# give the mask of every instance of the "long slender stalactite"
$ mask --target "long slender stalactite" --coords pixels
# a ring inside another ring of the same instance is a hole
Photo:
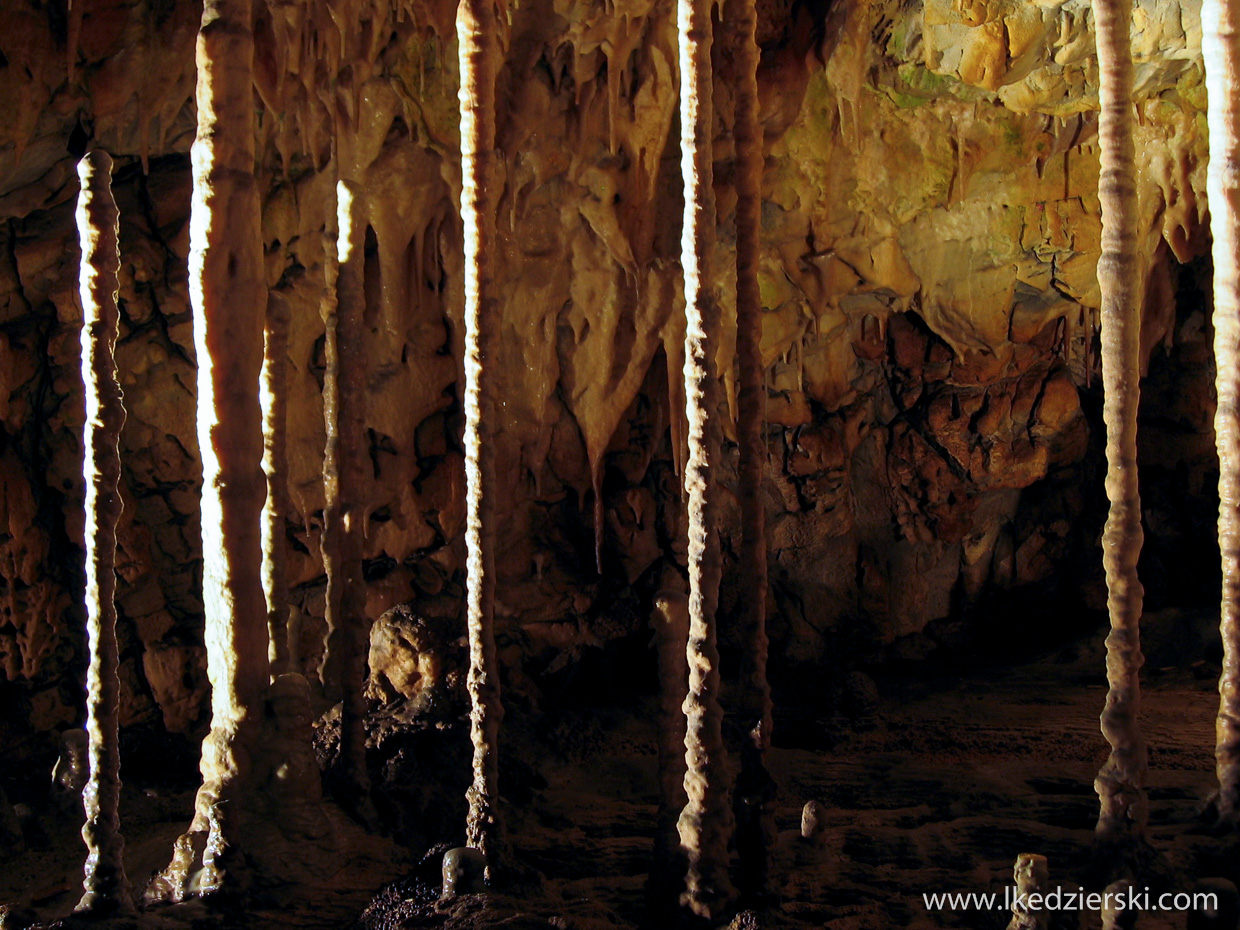
[[[118,334],[119,213],[111,191],[112,159],[104,152],[95,150],[77,164],[81,185],[76,217],[81,248],[80,293],[84,315],[81,340],[86,413],[84,435],[86,491],[85,498],[86,599],[89,658],[87,673],[87,719],[89,774],[83,793],[85,822],[82,833],[88,852],[85,864],[84,891],[78,910],[93,913],[132,910],[130,888],[124,866],[124,845],[119,816],[120,785],[118,645],[116,631],[116,527],[123,508],[119,490],[121,471],[119,442],[126,416],[113,353]]]
[[[1147,764],[1146,747],[1139,728],[1139,672],[1143,662],[1139,629],[1144,592],[1137,576],[1137,563],[1143,540],[1137,466],[1137,417],[1139,398],[1141,296],[1136,237],[1138,218],[1134,135],[1133,70],[1130,42],[1131,10],[1130,0],[1093,0],[1100,79],[1100,128],[1101,166],[1099,188],[1103,229],[1098,274],[1102,302],[1101,332],[1107,467],[1106,488],[1111,507],[1102,540],[1111,628],[1106,641],[1108,692],[1100,723],[1111,752],[1094,783],[1101,803],[1096,838],[1107,853],[1120,853],[1144,836],[1147,813],[1144,786]]]
[[[366,766],[365,700],[363,696],[369,635],[363,569],[365,502],[365,359],[363,343],[365,307],[365,195],[358,184],[341,180],[337,186],[338,218],[335,339],[336,396],[335,401],[335,463],[338,479],[333,509],[325,513],[325,519],[339,535],[339,561],[333,582],[339,585],[339,619],[333,632],[338,639],[340,687],[342,692],[340,770],[349,797],[367,809],[369,778]]]
[[[689,630],[688,646],[689,686],[686,701],[686,805],[677,823],[687,867],[682,905],[701,917],[719,919],[730,906],[736,895],[728,875],[728,849],[734,826],[728,787],[728,766],[722,732],[719,656],[716,641],[716,612],[721,571],[721,554],[717,528],[721,396],[716,354],[720,336],[721,312],[711,289],[710,255],[716,238],[712,182],[713,139],[710,0],[679,0],[677,10],[680,70],[681,161],[685,201],[681,245],[686,321],[684,377],[690,452],[684,475],[688,512]]]
[[[470,660],[467,685],[471,701],[470,725],[473,748],[473,780],[468,791],[467,844],[483,852],[489,876],[494,876],[498,865],[501,826],[498,807],[498,734],[502,711],[494,630],[494,513],[495,473],[491,435],[494,411],[492,372],[488,367],[496,312],[491,263],[496,241],[496,200],[493,186],[495,133],[495,83],[497,64],[495,5],[489,0],[461,0],[456,16],[460,78],[459,94],[462,174],[461,210],[464,238],[465,299],[464,402],[466,420],[464,432],[467,505],[466,526],[467,576],[466,606]]]
[[[178,899],[192,892],[210,894],[226,888],[234,862],[240,863],[239,835],[243,827],[269,677],[267,616],[261,574],[260,523],[267,488],[262,468],[263,442],[258,390],[263,354],[263,330],[267,295],[260,224],[261,208],[254,172],[253,40],[250,0],[205,0],[197,46],[197,135],[191,151],[193,178],[190,229],[189,279],[197,360],[197,432],[203,464],[202,513],[203,593],[208,671],[212,687],[210,732],[204,741],[200,765],[202,776],[191,832],[178,841],[172,865],[153,884],[147,897]],[[190,887],[196,845],[192,835],[206,833],[201,872]]]
[[[287,358],[290,316],[287,300],[279,291],[272,291],[268,297],[263,366],[260,390],[260,401],[263,412],[264,449],[263,466],[267,484],[267,495],[263,515],[261,544],[263,556],[262,576],[268,624],[270,673],[273,678],[289,670],[290,658],[288,621],[287,556],[285,525],[289,506],[286,428],[287,424]]]
[[[736,792],[737,838],[740,883],[746,892],[759,892],[766,883],[767,849],[775,834],[773,783],[764,761],[773,731],[771,691],[766,669],[769,643],[766,630],[767,556],[764,509],[761,492],[766,456],[765,419],[765,373],[761,354],[762,306],[758,280],[760,219],[764,154],[757,81],[759,52],[756,41],[757,14],[754,0],[730,0],[724,11],[731,43],[732,80],[736,96],[733,133],[736,150],[736,314],[737,318],[739,489],[742,532],[738,566],[739,619],[748,647],[743,658],[743,706],[745,734]]]
[[[1213,317],[1217,399],[1215,431],[1220,468],[1219,485],[1219,535],[1223,582],[1220,620],[1223,660],[1219,684],[1220,701],[1216,724],[1216,771],[1219,784],[1218,809],[1219,818],[1234,825],[1240,817],[1240,4],[1234,0],[1204,0],[1202,7],[1202,48],[1206,74],[1210,155],[1207,182],[1213,244]]]

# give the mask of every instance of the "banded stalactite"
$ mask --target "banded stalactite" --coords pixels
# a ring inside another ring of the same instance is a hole
[[[104,151],[86,155],[77,165],[81,184],[76,216],[81,249],[80,292],[84,316],[81,338],[86,413],[83,440],[86,487],[85,502],[86,596],[89,661],[87,672],[87,719],[89,774],[83,793],[85,820],[82,835],[88,850],[84,873],[84,892],[78,911],[98,913],[133,910],[124,863],[124,844],[119,817],[120,777],[118,648],[116,630],[115,588],[116,527],[123,508],[119,490],[121,471],[119,442],[126,416],[113,353],[118,334],[119,213],[111,190],[112,160]]]
[[[1220,466],[1219,489],[1219,533],[1223,583],[1220,622],[1224,658],[1219,682],[1220,702],[1216,722],[1216,769],[1219,786],[1217,809],[1220,819],[1234,825],[1240,818],[1240,4],[1233,0],[1204,0],[1202,7],[1202,46],[1206,75],[1210,156],[1207,178],[1213,245],[1213,317],[1217,396],[1215,431]]]
[[[269,292],[268,299],[260,398],[263,415],[264,450],[263,466],[267,484],[267,496],[263,514],[261,545],[263,556],[262,578],[267,610],[270,673],[273,679],[289,670],[290,662],[285,526],[289,505],[287,478],[288,467],[286,437],[287,405],[287,356],[290,316],[287,300],[279,291]]]
[[[205,0],[197,44],[197,134],[191,150],[193,192],[191,205],[189,275],[197,364],[197,434],[203,462],[202,523],[204,634],[212,693],[211,729],[203,744],[195,817],[188,833],[177,841],[172,863],[152,884],[147,899],[176,901],[191,893],[212,894],[231,884],[230,871],[240,860],[239,839],[244,828],[269,677],[266,609],[261,574],[260,524],[267,488],[262,468],[263,440],[258,391],[263,353],[263,331],[267,293],[260,222],[261,210],[254,170],[253,38],[250,0]],[[199,849],[202,857],[202,872],[190,883]]]
[[[328,430],[329,454],[333,461],[335,481],[325,509],[325,533],[335,533],[337,562],[329,576],[328,608],[338,612],[328,619],[333,651],[338,657],[339,683],[342,695],[339,771],[348,800],[362,805],[360,810],[369,813],[369,781],[365,752],[365,701],[363,696],[369,635],[363,569],[365,502],[365,358],[363,344],[365,308],[364,262],[366,225],[364,193],[356,182],[340,181],[337,186],[338,226],[337,244],[336,309],[333,331],[327,341],[328,369],[334,376],[335,391],[331,403],[325,403],[325,416],[334,418]]]
[[[773,803],[774,786],[765,763],[773,729],[771,690],[767,676],[768,639],[766,630],[767,558],[764,509],[761,494],[766,454],[765,419],[765,373],[761,354],[762,306],[758,280],[760,219],[764,154],[757,81],[759,52],[756,41],[757,12],[754,0],[729,0],[723,11],[731,43],[731,81],[736,93],[733,134],[736,151],[736,313],[737,319],[739,488],[742,534],[738,564],[739,620],[748,647],[744,656],[741,706],[745,733],[736,792],[737,838],[740,883],[746,892],[759,892],[766,885],[767,849],[776,834]]]
[[[722,732],[719,659],[716,641],[716,612],[721,571],[721,554],[717,526],[719,488],[716,473],[721,455],[720,405],[721,395],[716,358],[722,315],[710,287],[709,257],[715,240],[715,216],[712,187],[712,32],[710,0],[679,0],[677,7],[680,79],[681,162],[685,201],[681,245],[686,321],[684,376],[689,453],[684,480],[688,510],[689,625],[687,656],[689,669],[688,692],[684,705],[686,717],[686,804],[677,824],[687,868],[681,904],[702,918],[717,919],[731,906],[736,894],[728,875],[728,848],[734,825],[728,789],[728,766]]]
[[[1140,271],[1136,246],[1138,214],[1133,123],[1133,69],[1130,44],[1131,10],[1130,0],[1093,0],[1100,79],[1100,196],[1103,228],[1098,274],[1102,302],[1101,332],[1107,467],[1106,490],[1111,505],[1102,541],[1111,628],[1106,641],[1108,692],[1100,723],[1111,753],[1094,781],[1101,805],[1096,837],[1106,854],[1123,854],[1144,837],[1147,813],[1144,785],[1147,766],[1147,751],[1138,725],[1140,668],[1143,662],[1139,629],[1144,593],[1136,572],[1143,538],[1137,467],[1137,421],[1140,361]]]
[[[491,262],[496,242],[496,201],[492,181],[495,138],[495,81],[497,69],[497,25],[493,0],[460,0],[456,21],[459,55],[460,87],[459,92],[462,170],[461,215],[463,225],[465,320],[464,373],[467,579],[466,604],[470,661],[467,683],[471,702],[470,725],[473,748],[472,782],[468,791],[467,844],[482,851],[491,878],[499,865],[501,830],[498,807],[498,734],[502,713],[494,630],[494,513],[495,473],[491,435],[494,412],[492,376],[485,363],[491,358],[492,328],[496,314]]]

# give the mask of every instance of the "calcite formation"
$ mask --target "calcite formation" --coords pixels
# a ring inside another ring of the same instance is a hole
[[[87,849],[82,912],[131,911],[130,889],[124,866],[124,843],[120,828],[119,661],[116,635],[115,576],[116,527],[121,511],[119,442],[125,416],[113,353],[118,327],[117,289],[119,216],[111,190],[112,161],[105,152],[92,152],[78,164],[82,188],[78,201],[77,218],[81,248],[81,296],[84,313],[82,347],[86,418],[83,446],[86,453],[86,597],[90,662],[87,671],[87,731],[89,739],[89,772],[82,794],[86,818],[83,834]]]
[[[1221,627],[1224,657],[1220,683],[1220,705],[1217,717],[1216,759],[1219,784],[1218,811],[1223,819],[1234,820],[1240,815],[1240,489],[1234,464],[1240,462],[1240,227],[1240,11],[1235,3],[1209,2],[1203,3],[1203,51],[1209,95],[1210,161],[1208,177],[1214,271],[1214,345],[1217,369],[1217,401],[1215,429],[1220,467],[1219,490],[1219,539],[1222,561]]]
[[[1103,235],[1098,274],[1102,303],[1102,355],[1107,453],[1106,488],[1110,509],[1103,537],[1103,561],[1107,580],[1110,629],[1106,643],[1108,692],[1100,723],[1111,751],[1094,784],[1102,805],[1097,830],[1099,841],[1112,847],[1127,847],[1143,838],[1147,819],[1145,789],[1147,753],[1138,720],[1140,701],[1139,672],[1144,661],[1139,640],[1144,593],[1136,572],[1143,536],[1137,465],[1137,413],[1139,394],[1141,292],[1138,283],[1138,218],[1132,105],[1133,63],[1129,45],[1131,11],[1126,1],[1095,0],[1101,105],[1100,132],[1102,159],[1099,192],[1102,207]]]
[[[759,501],[768,528],[770,661],[790,670],[933,648],[946,617],[1051,589],[1066,603],[1097,602],[1098,580],[1080,568],[1094,553],[1097,518],[1083,489],[1096,467],[1100,222],[1095,22],[1082,0],[974,3],[854,1],[814,14],[758,5],[757,118],[762,157],[757,264],[766,422]],[[81,396],[72,198],[76,157],[88,146],[114,152],[121,228],[119,373],[127,398],[116,569],[121,725],[201,738],[209,720],[207,671],[217,600],[202,601],[200,575],[219,555],[198,503],[213,451],[194,429],[205,350],[195,345],[190,293],[190,147],[201,112],[193,98],[199,9],[190,2],[79,4],[72,29],[21,3],[0,13],[0,353],[0,670],[14,698],[0,725],[17,758],[51,760],[56,732],[81,722],[76,676],[84,664]],[[503,302],[486,362],[497,400],[487,428],[495,466],[495,644],[524,699],[538,700],[529,678],[640,633],[665,573],[685,570],[684,284],[679,264],[682,196],[675,132],[679,79],[675,9],[667,0],[513,5],[497,32],[491,279]],[[254,33],[252,152],[241,159],[255,173],[248,286],[289,316],[284,376],[287,512],[269,517],[268,540],[287,541],[288,670],[307,675],[316,702],[335,696],[338,679],[320,675],[327,622],[323,537],[327,307],[335,294],[335,187],[340,176],[358,185],[372,235],[363,237],[361,354],[367,359],[361,568],[368,620],[398,604],[459,595],[466,574],[465,267],[456,5],[412,2],[263,3],[244,18]],[[1141,2],[1132,16],[1138,153],[1136,281],[1146,286],[1139,361],[1155,378],[1204,345],[1205,319],[1177,318],[1178,267],[1204,252],[1205,133],[1198,4]],[[747,223],[732,181],[748,177],[736,82],[714,76],[712,268],[731,269]],[[737,442],[730,417],[755,398],[727,332],[740,302],[727,273],[715,289],[726,331],[715,350],[725,408],[720,481],[732,493]],[[1191,426],[1192,454],[1169,442],[1142,451],[1170,476],[1182,465],[1199,495],[1211,467],[1205,374],[1174,415]],[[246,630],[281,671],[278,603],[260,604],[257,581],[246,616],[278,618]],[[738,561],[740,509],[725,499],[719,527],[727,568]],[[259,363],[258,319],[248,320],[246,374]],[[248,491],[263,496],[255,426]],[[725,614],[742,593],[727,571],[720,595]],[[720,642],[739,650],[747,635],[728,624]]]

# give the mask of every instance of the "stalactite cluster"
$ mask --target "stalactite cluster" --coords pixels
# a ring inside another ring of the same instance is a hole
[[[682,475],[687,586],[675,566],[665,565],[653,617],[660,685],[659,818],[652,870],[684,876],[679,905],[707,921],[727,920],[738,896],[728,869],[731,843],[740,855],[740,890],[757,898],[765,889],[774,831],[774,783],[767,766],[775,715],[767,666],[768,540],[762,489],[767,466],[767,369],[763,357],[762,247],[764,136],[755,0],[726,0],[720,48],[735,86],[736,372],[732,373],[715,274],[717,264],[711,2],[678,0],[680,163],[685,208],[679,242],[685,318],[660,324],[668,359],[672,457]],[[148,902],[219,892],[243,884],[270,752],[308,758],[311,697],[290,615],[285,538],[290,506],[286,432],[290,307],[266,264],[254,141],[273,129],[255,125],[254,90],[271,107],[287,89],[256,52],[252,0],[205,0],[197,45],[197,106],[189,264],[197,370],[197,429],[202,458],[203,599],[212,710],[193,822],[147,893]],[[379,133],[358,119],[367,68],[332,86],[330,156],[309,163],[338,179],[323,227],[323,530],[321,541],[327,635],[318,684],[327,703],[341,703],[338,769],[345,804],[371,822],[365,687],[370,633],[364,565],[368,504],[367,337],[371,315],[429,285],[413,239],[400,256],[412,278],[369,292],[365,257],[368,223],[390,209],[359,180],[373,136],[401,132],[392,103]],[[1096,837],[1109,857],[1129,856],[1146,839],[1146,748],[1138,724],[1143,590],[1135,572],[1142,539],[1136,439],[1142,320],[1130,3],[1093,0],[1100,74],[1102,255],[1098,265],[1109,513],[1102,545],[1111,627],[1106,643],[1108,691],[1100,725],[1111,752],[1094,785],[1102,804]],[[500,672],[495,632],[500,369],[502,303],[495,271],[504,245],[496,219],[505,190],[497,166],[497,79],[501,66],[501,18],[490,0],[461,0],[454,24],[459,47],[460,215],[462,229],[465,597],[472,761],[465,834],[470,850],[450,852],[442,868],[480,856],[491,884],[505,867],[499,784]],[[119,819],[118,656],[115,599],[122,404],[113,351],[118,335],[118,214],[110,189],[111,160],[99,151],[82,159],[79,208],[86,465],[89,779],[84,790],[88,855],[81,910],[95,913],[131,908]],[[1204,0],[1212,157],[1209,176],[1215,265],[1214,306],[1224,647],[1216,746],[1220,816],[1234,823],[1240,808],[1240,173],[1240,9],[1234,0]],[[744,651],[737,701],[745,741],[735,786],[725,747],[718,638],[723,531],[725,386],[735,377],[740,534],[737,625]],[[605,574],[604,444],[584,436],[593,503],[595,567]],[[641,292],[632,246],[597,216],[592,227]],[[829,831],[825,809],[813,800],[804,807],[803,850],[817,856]],[[1016,881],[1025,891],[1046,885],[1045,858],[1026,853],[1017,862]],[[616,152],[621,78],[607,71],[609,151]],[[319,786],[317,770],[275,765],[277,783]],[[298,839],[328,842],[326,820],[308,815]],[[70,16],[69,74],[73,73],[82,23],[80,5]],[[1011,927],[1045,927],[1045,914],[1016,910]],[[274,33],[302,36],[289,9],[281,25],[257,20]],[[382,56],[382,38],[367,33],[368,69]],[[298,119],[309,123],[315,103],[299,97]],[[281,150],[282,171],[289,176],[294,156]]]
[[[1097,32],[1101,104],[1099,135],[1101,146],[1102,255],[1097,269],[1102,298],[1102,362],[1104,385],[1104,416],[1107,432],[1107,493],[1111,506],[1103,539],[1103,557],[1107,580],[1111,631],[1107,639],[1107,674],[1109,689],[1100,724],[1112,751],[1094,783],[1102,805],[1096,833],[1102,845],[1123,848],[1144,836],[1146,813],[1144,786],[1147,762],[1145,745],[1138,725],[1140,669],[1143,661],[1139,633],[1143,591],[1136,572],[1142,541],[1141,513],[1137,469],[1137,412],[1139,395],[1141,294],[1136,239],[1137,217],[1132,58],[1130,46],[1131,5],[1123,0],[1095,0],[1093,7]]]

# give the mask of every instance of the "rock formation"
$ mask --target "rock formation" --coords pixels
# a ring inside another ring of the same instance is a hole
[[[685,298],[684,395],[688,434],[688,458],[683,472],[687,513],[689,596],[688,663],[688,694],[685,700],[686,804],[677,823],[687,866],[682,904],[700,917],[718,920],[736,896],[728,874],[728,850],[734,823],[730,803],[728,764],[722,734],[721,680],[716,635],[716,614],[721,571],[719,528],[721,402],[717,356],[721,335],[721,312],[712,288],[711,255],[716,234],[713,195],[711,27],[710,4],[701,0],[678,0],[677,9],[680,61],[681,164],[684,189],[684,216],[681,237],[681,261]]]
[[[738,828],[736,840],[741,861],[738,875],[749,890],[761,890],[765,883],[766,849],[776,833],[765,756],[772,737],[773,721],[770,685],[766,675],[769,645],[766,629],[768,577],[767,568],[766,510],[762,492],[767,457],[765,368],[762,358],[762,304],[759,284],[761,211],[764,144],[759,111],[760,102],[757,78],[760,56],[756,42],[757,10],[753,0],[736,0],[724,9],[731,79],[736,87],[733,134],[736,152],[736,345],[738,392],[736,407],[741,538],[738,567],[739,624],[749,645],[745,652],[743,724],[748,745],[742,750],[736,791]]]
[[[1209,100],[1210,156],[1208,184],[1214,264],[1213,317],[1217,396],[1215,430],[1219,461],[1219,539],[1222,562],[1223,586],[1220,623],[1224,655],[1219,684],[1220,704],[1217,719],[1216,762],[1219,785],[1218,808],[1221,819],[1234,823],[1240,816],[1240,4],[1226,0],[1205,0],[1202,10],[1203,32],[1202,46]]]
[[[496,45],[498,25],[491,0],[465,0],[458,8],[456,25],[460,60],[461,216],[464,231],[465,407],[466,536],[467,562],[466,610],[470,648],[468,687],[471,699],[470,728],[473,747],[473,779],[468,796],[467,843],[485,856],[488,877],[495,877],[500,849],[498,735],[502,712],[498,663],[494,634],[495,588],[495,498],[497,491],[493,446],[494,388],[492,365],[497,305],[491,271],[496,238],[494,183]]]
[[[325,490],[324,539],[334,536],[337,561],[324,558],[328,576],[327,603],[331,648],[338,658],[338,683],[342,699],[340,766],[344,802],[366,809],[370,783],[366,763],[365,701],[363,696],[370,630],[363,573],[364,533],[366,520],[365,425],[365,390],[367,361],[363,349],[366,298],[364,277],[366,222],[364,193],[355,182],[341,180],[337,186],[337,232],[336,311],[326,339],[325,416],[334,419],[327,427],[328,448],[325,454],[329,487]]]
[[[115,597],[116,528],[121,513],[119,444],[125,413],[113,355],[118,329],[119,214],[111,190],[112,160],[105,152],[95,151],[83,158],[78,167],[81,183],[77,214],[81,258],[80,291],[83,309],[82,351],[86,414],[84,436],[86,491],[86,602],[90,661],[87,672],[87,731],[89,738],[89,776],[82,793],[86,819],[82,834],[87,846],[83,897],[78,910],[96,914],[133,909],[124,862],[124,845],[119,818],[120,774],[118,654]]]
[[[178,841],[172,864],[152,885],[147,897],[178,900],[186,895],[195,860],[201,855],[202,874],[197,883],[202,893],[224,891],[233,869],[244,861],[241,844],[269,675],[267,617],[261,577],[260,517],[267,488],[261,467],[263,446],[258,396],[267,290],[263,275],[260,202],[254,175],[254,140],[251,8],[249,0],[205,0],[197,46],[197,133],[192,154],[194,172],[189,265],[198,374],[197,429],[203,464],[202,504],[203,590],[208,665],[211,681],[211,730],[202,746],[201,781],[191,830]]]
[[[267,609],[270,672],[273,679],[288,671],[290,662],[288,618],[287,547],[285,527],[289,510],[287,436],[287,359],[290,316],[287,300],[279,290],[268,293],[260,399],[263,415],[264,454],[263,467],[267,482],[267,494],[262,523],[263,586]]]
[[[1107,639],[1107,676],[1109,688],[1100,724],[1112,751],[1094,783],[1102,804],[1097,829],[1098,841],[1113,852],[1144,838],[1146,751],[1137,720],[1139,710],[1140,632],[1143,590],[1135,572],[1143,538],[1137,468],[1137,411],[1139,398],[1141,294],[1137,245],[1137,199],[1130,39],[1131,7],[1125,0],[1096,0],[1093,4],[1097,33],[1101,111],[1099,130],[1101,153],[1099,196],[1102,206],[1102,252],[1097,270],[1102,304],[1102,351],[1104,414],[1107,432],[1107,493],[1111,506],[1103,539],[1103,557],[1107,580],[1111,631]]]

